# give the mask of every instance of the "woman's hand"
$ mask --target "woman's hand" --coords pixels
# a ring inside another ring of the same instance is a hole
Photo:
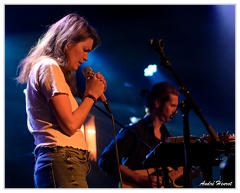
[[[106,81],[102,74],[99,72],[98,72],[95,74],[90,78],[86,80],[86,89],[84,94],[88,94],[92,95],[97,99],[106,91],[107,85]]]

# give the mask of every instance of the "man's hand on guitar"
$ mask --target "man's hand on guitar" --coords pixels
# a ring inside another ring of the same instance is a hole
[[[138,178],[137,181],[137,186],[140,188],[156,188],[158,187],[158,183],[159,183],[159,187],[162,187],[162,177],[157,177],[159,178],[158,180],[156,176],[151,175],[147,176],[149,175],[143,175],[136,173],[136,177]]]
[[[146,169],[142,170],[136,170],[134,171],[130,170],[124,166],[121,166],[122,175],[124,180],[123,181],[122,187],[125,188],[156,188],[158,187],[158,183],[159,181],[159,187],[162,187],[162,177],[159,177],[159,180],[157,180],[157,178],[154,171],[156,171],[152,168],[151,168],[147,170]]]
[[[158,186],[161,187],[163,187],[162,177],[158,177],[158,178],[157,180],[157,176],[149,176],[150,180],[149,180],[151,184],[150,188],[151,187],[154,188],[158,188]]]

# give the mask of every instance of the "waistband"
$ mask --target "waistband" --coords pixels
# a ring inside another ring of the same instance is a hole
[[[71,147],[65,147],[59,146],[53,147],[41,146],[43,147],[39,147],[35,152],[35,154],[36,158],[39,154],[43,153],[50,152],[54,153],[66,150],[69,150],[74,151],[78,153],[83,156],[86,156],[88,159],[90,152],[88,150],[84,150]]]

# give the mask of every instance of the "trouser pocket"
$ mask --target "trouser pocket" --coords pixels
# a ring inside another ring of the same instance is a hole
[[[52,188],[56,187],[55,182],[53,170],[52,165],[52,163],[48,164],[38,168],[34,173],[34,184],[36,188]]]

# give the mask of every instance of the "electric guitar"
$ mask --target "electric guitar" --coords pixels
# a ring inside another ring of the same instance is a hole
[[[177,170],[172,169],[174,168],[168,167],[168,172],[170,187],[175,188],[182,188],[183,186],[183,167],[181,166],[182,167],[178,167]],[[155,175],[155,173],[156,173],[154,168],[148,168],[150,169],[136,170],[134,171],[137,172],[139,174],[147,176],[150,175]],[[141,187],[137,185],[123,180],[122,184],[122,188],[139,188]],[[199,168],[195,170],[191,173],[191,175],[192,179],[196,177],[200,176],[200,168]],[[164,187],[162,184],[161,187]]]

